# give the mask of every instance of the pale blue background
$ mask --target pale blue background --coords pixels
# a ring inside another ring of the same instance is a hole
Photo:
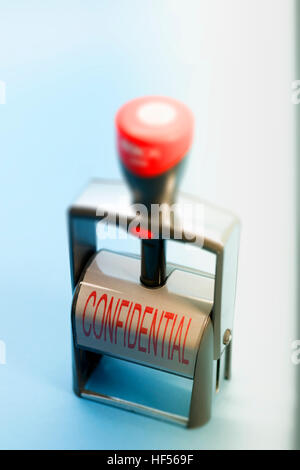
[[[288,32],[292,21],[290,2],[273,1],[168,1],[142,0],[32,1],[0,0],[0,79],[6,82],[6,105],[0,105],[1,295],[0,320],[0,339],[6,343],[7,363],[0,366],[0,448],[199,448],[292,447],[294,427],[294,371],[290,359],[290,343],[294,336],[292,257],[294,239],[290,238],[287,251],[278,255],[277,263],[284,275],[284,281],[275,279],[271,261],[274,250],[285,242],[285,233],[274,229],[266,215],[280,204],[282,226],[293,225],[293,213],[289,209],[293,179],[293,160],[290,151],[291,134],[282,116],[291,124],[289,105],[290,68]],[[115,112],[125,100],[145,94],[167,94],[186,101],[194,110],[197,121],[195,147],[183,186],[192,192],[231,208],[241,215],[245,236],[242,246],[237,307],[235,374],[232,383],[223,390],[215,405],[213,418],[205,428],[190,431],[76,398],[71,389],[70,320],[71,292],[70,288],[65,210],[90,177],[120,177],[115,153],[113,120]],[[265,33],[271,5],[273,12],[269,42]],[[278,164],[269,180],[269,156]],[[272,111],[274,95],[281,110],[277,118]],[[258,322],[260,326],[255,339],[256,348],[251,350],[251,341]],[[259,224],[264,224],[262,239],[257,236]],[[249,196],[255,180],[255,197]],[[280,297],[272,300],[274,290]],[[269,68],[264,69],[267,55]],[[263,264],[257,270],[259,258]]]

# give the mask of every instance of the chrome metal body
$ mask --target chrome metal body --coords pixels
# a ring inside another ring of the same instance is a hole
[[[197,247],[215,255],[216,267],[214,275],[173,264],[167,263],[168,275],[166,285],[150,290],[139,283],[140,261],[138,256],[97,250],[96,224],[104,216],[115,213],[119,220],[132,220],[134,215],[127,186],[121,182],[93,180],[69,210],[70,256],[73,292],[72,323],[74,358],[73,366],[74,390],[80,396],[113,405],[187,426],[201,425],[209,419],[214,391],[219,387],[221,369],[225,369],[225,379],[230,377],[231,336],[233,329],[233,321],[239,237],[239,224],[235,215],[182,193],[178,197],[179,204],[200,202],[203,206],[204,222],[193,227],[188,239],[195,235]],[[188,414],[184,416],[121,398],[96,392],[87,388],[87,381],[102,356],[111,356],[186,378],[192,381],[191,399]],[[133,341],[129,348],[130,338],[126,323],[126,313],[135,302],[141,306],[141,316],[147,305],[149,315],[144,315],[141,333],[140,316],[132,324],[132,332],[138,329],[139,347]],[[153,323],[154,311],[159,318],[160,311],[171,312],[173,316],[168,326],[166,318],[161,314],[162,329],[157,329],[158,321]],[[117,312],[118,304],[123,298],[125,305],[124,313]],[[117,316],[108,318],[108,303]],[[176,217],[171,228],[172,234],[177,228]],[[185,335],[185,342],[179,343],[179,334]],[[152,329],[157,335],[148,336]],[[177,331],[177,342],[173,342]],[[186,239],[176,241],[183,243]],[[100,298],[105,300],[101,305]]]

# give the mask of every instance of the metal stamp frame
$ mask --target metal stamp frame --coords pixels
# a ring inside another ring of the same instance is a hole
[[[122,399],[94,392],[85,388],[86,382],[101,358],[101,354],[79,348],[76,344],[74,333],[74,312],[72,312],[73,352],[73,385],[75,393],[79,396],[185,426],[192,427],[202,425],[209,419],[210,414],[213,391],[219,388],[222,370],[226,379],[230,378],[231,362],[231,351],[238,257],[239,237],[239,220],[231,213],[183,193],[179,193],[178,201],[195,202],[203,204],[205,215],[205,225],[204,230],[200,227],[195,229],[195,233],[202,242],[195,242],[196,246],[216,255],[215,283],[213,307],[200,343],[195,367],[189,416],[185,417],[145,406]],[[70,260],[72,285],[74,296],[78,295],[75,290],[84,272],[87,264],[97,252],[96,225],[103,215],[99,216],[99,212],[106,215],[110,213],[131,219],[130,196],[129,190],[123,182],[97,179],[91,181],[74,204],[70,208],[68,213]],[[172,264],[167,267],[172,270]]]

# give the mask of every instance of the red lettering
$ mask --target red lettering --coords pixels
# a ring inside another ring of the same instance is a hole
[[[174,318],[174,314],[170,312],[166,312],[165,314],[165,318],[167,318],[167,320],[163,336],[162,345],[162,349],[161,356],[164,357],[164,345],[165,337],[168,326],[169,320]]]
[[[105,328],[104,339],[106,342],[106,335],[107,323],[108,321],[109,330],[109,334],[111,343],[113,343],[113,333],[115,318],[120,299],[118,299],[117,305],[116,305],[113,317],[113,321],[111,323],[111,313],[114,297],[112,297],[109,305],[107,311],[105,318]]]
[[[131,317],[128,333],[128,348],[132,349],[135,347],[137,339],[137,336],[140,319],[141,313],[141,305],[137,303],[136,303],[133,310]],[[139,315],[138,319],[138,323],[135,332],[135,338],[133,343],[130,343],[130,334],[133,318],[136,311],[138,311],[138,315]]]
[[[129,301],[127,300],[122,300],[118,313],[117,318],[115,330],[115,345],[117,342],[117,330],[123,326],[123,322],[119,320],[120,315],[121,313],[122,307],[128,307],[129,303]]]
[[[96,291],[93,291],[89,296],[86,302],[82,318],[82,327],[85,335],[88,336],[90,335],[92,326],[90,325],[88,330],[85,329],[85,321],[86,309],[89,302],[92,297],[93,299],[93,307],[95,306],[96,298]]]
[[[98,339],[100,339],[102,334],[103,328],[103,321],[105,313],[107,302],[107,295],[105,294],[103,294],[97,304],[94,315],[93,322],[93,328],[94,336]],[[101,327],[99,335],[98,336],[95,327],[96,318],[98,309],[102,300],[106,301],[105,302],[104,310],[103,312],[101,324]]]
[[[150,349],[151,335],[153,330],[153,346],[154,354],[156,357],[157,353],[157,346],[159,331],[164,314],[164,311],[162,312],[157,330],[156,335],[155,334],[155,328],[157,316],[158,309],[156,309],[154,314],[150,329],[149,333],[148,346],[148,353],[150,353]]]
[[[127,314],[125,326],[124,333],[124,348],[126,345],[126,334],[128,321],[130,313],[132,308],[133,302],[131,302],[130,307]]]
[[[190,318],[186,331],[183,345],[182,358],[182,363],[185,364],[189,364],[189,360],[186,360],[184,357],[184,353],[186,340],[188,331],[191,323],[191,319]]]
[[[82,328],[85,336],[89,337],[93,328],[93,336],[98,340],[102,338],[104,328],[104,341],[109,338],[111,343],[117,344],[118,330],[124,328],[124,347],[131,349],[137,348],[140,352],[151,354],[151,344],[154,356],[157,356],[158,340],[163,319],[166,319],[162,336],[161,353],[161,357],[164,358],[165,346],[167,347],[166,353],[169,360],[173,360],[176,351],[178,354],[178,362],[184,364],[189,364],[189,360],[185,358],[186,343],[192,319],[188,319],[183,315],[180,320],[177,314],[163,310],[158,323],[158,310],[148,305],[146,305],[142,312],[142,305],[125,299],[116,299],[116,303],[114,308],[114,297],[109,298],[105,292],[97,302],[97,294],[94,290],[89,295],[86,301],[82,317]],[[147,314],[152,314],[152,319],[147,322],[145,319]],[[91,301],[90,309],[94,308],[93,314],[88,314],[89,310],[87,310]],[[183,329],[187,320],[187,324],[183,339]],[[151,322],[150,327],[145,327],[146,324]],[[126,314],[123,308],[127,308]],[[97,333],[97,326],[99,329]]]
[[[180,363],[181,361],[180,349],[182,330],[183,326],[185,317],[183,316],[179,324],[174,340],[171,356],[171,360],[173,360],[174,350],[178,351],[178,359]],[[176,342],[178,335],[179,332],[179,343],[180,344],[176,345]]]
[[[168,359],[170,359],[170,349],[172,337],[175,324],[177,319],[177,315],[176,314],[173,322],[173,325],[171,330],[170,339],[169,337],[168,353]]]
[[[140,327],[138,343],[138,350],[142,352],[146,352],[146,348],[141,346],[141,335],[144,334],[144,335],[147,334],[148,329],[143,327],[143,324],[145,317],[146,314],[152,314],[153,310],[153,307],[146,306],[144,311]]]

